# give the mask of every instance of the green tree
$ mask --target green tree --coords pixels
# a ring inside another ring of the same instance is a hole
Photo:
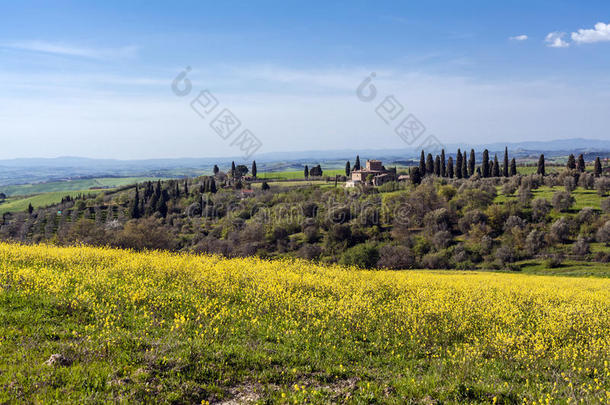
[[[489,152],[486,148],[483,153],[482,159],[481,170],[481,176],[485,178],[490,177],[489,156]]]
[[[464,178],[468,178],[467,160],[467,156],[466,151],[463,152],[462,165],[462,177]]]
[[[456,167],[455,172],[456,176],[458,179],[462,178],[462,162],[463,156],[460,149],[458,149],[456,156]]]
[[[411,170],[410,177],[411,183],[414,185],[419,185],[421,182],[421,173],[419,167],[413,167]]]
[[[232,161],[230,175],[233,179],[234,178],[236,173],[235,174],[236,169],[236,166],[234,161]]]
[[[270,190],[270,188],[269,184],[265,181],[264,181],[261,186],[261,189],[264,191]]]
[[[253,178],[256,178],[257,176],[257,168],[256,163],[257,162],[253,161],[251,169],[251,171]]]
[[[426,168],[425,157],[424,149],[423,151],[422,149],[420,157],[419,170],[421,176],[425,176],[426,172]]]
[[[447,175],[449,178],[453,178],[454,176],[454,168],[453,159],[451,156],[448,158],[447,169]]]
[[[357,155],[356,160],[354,166],[354,170],[361,170],[361,167],[359,155]]]
[[[215,176],[216,175],[219,173],[219,167],[215,164],[213,168],[213,172]]]
[[[594,165],[594,174],[597,178],[598,177],[602,174],[602,167],[601,162],[599,157],[596,157]]]
[[[30,215],[32,215],[32,212],[33,214],[34,209],[31,203],[29,203],[27,210]]]
[[[575,158],[573,154],[570,154],[568,158],[567,165],[566,165],[568,169],[576,169],[576,163]]]
[[[475,173],[475,168],[476,162],[475,153],[474,149],[471,149],[470,154],[469,163],[468,161],[469,171],[469,176],[472,177]]]
[[[505,177],[509,177],[509,163],[508,152],[507,147],[505,147],[503,165],[503,176]]]
[[[130,218],[135,219],[140,218],[140,204],[139,191],[137,186],[136,186],[134,199],[133,200],[130,206],[130,212],[129,210]]]
[[[351,172],[350,162],[349,159],[346,163],[345,168],[345,173],[346,177],[349,177]]]
[[[544,176],[545,174],[545,159],[544,154],[541,154],[539,158],[537,169],[537,174]]]
[[[188,179],[185,179],[184,182],[184,194],[188,196],[189,192],[188,185]]]
[[[494,156],[493,176],[494,177],[498,177],[500,176],[499,163],[498,158],[496,153]]]
[[[440,174],[442,177],[446,177],[447,176],[446,167],[446,160],[445,151],[443,148],[441,152],[440,163]]]
[[[433,163],[433,168],[434,174],[438,177],[440,177],[441,173],[441,162],[440,157],[441,156],[437,155],[436,156]]]
[[[577,167],[578,171],[582,173],[584,173],[586,169],[586,166],[583,154],[581,154],[578,156]]]
[[[510,164],[510,176],[516,176],[517,174],[516,162],[515,158],[512,158]]]
[[[434,174],[434,160],[431,153],[429,153],[427,154],[426,163],[426,174]]]
[[[305,165],[304,172],[304,178],[307,179],[309,178],[309,170],[308,165]]]

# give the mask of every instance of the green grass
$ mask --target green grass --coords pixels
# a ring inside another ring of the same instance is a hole
[[[553,268],[548,267],[544,260],[527,260],[516,263],[521,266],[521,271],[526,274],[547,275],[581,277],[593,277],[610,278],[610,264],[606,263],[601,263],[581,261],[574,261],[568,260],[562,263],[559,267]]]
[[[122,178],[105,178],[83,179],[55,182],[15,185],[0,187],[0,191],[9,196],[25,196],[44,193],[62,191],[74,191],[87,190],[93,188],[110,188],[119,187],[139,182],[150,181],[156,181],[158,177],[126,177]]]
[[[20,197],[11,197],[0,204],[0,215],[9,212],[15,213],[16,212],[22,212],[26,211],[30,203],[35,208],[44,207],[55,204],[60,203],[62,199],[68,195],[75,197],[81,194],[95,194],[101,192],[98,190],[76,190],[74,191],[64,191],[50,192],[32,196]]]
[[[596,190],[587,190],[579,187],[571,193],[575,199],[575,203],[571,208],[571,212],[574,213],[585,207],[591,207],[600,211],[602,198],[598,195]],[[554,194],[558,191],[565,191],[565,187],[559,186],[552,187],[542,186],[535,190],[532,190],[533,198],[545,198],[550,202]],[[507,196],[501,193],[501,187],[498,187],[498,195],[495,200],[496,203],[503,203],[510,199],[517,199],[517,193],[511,196]]]

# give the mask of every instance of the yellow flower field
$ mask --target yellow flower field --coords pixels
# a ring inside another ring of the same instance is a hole
[[[145,253],[86,247],[25,246],[0,243],[0,402],[103,402],[214,403],[232,399],[239,402],[466,403],[610,403],[610,279],[551,277],[498,273],[406,271],[366,271],[294,261],[271,261],[151,252]],[[65,365],[45,365],[52,353],[66,358]]]

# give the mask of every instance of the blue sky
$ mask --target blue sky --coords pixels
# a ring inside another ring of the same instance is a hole
[[[4,2],[0,6],[0,129],[3,140],[0,158],[74,155],[95,157],[138,158],[218,156],[239,155],[230,139],[222,139],[209,126],[210,117],[203,119],[193,112],[189,103],[201,89],[208,90],[262,141],[260,152],[354,148],[403,148],[407,146],[374,111],[385,95],[392,95],[427,127],[427,131],[445,143],[467,142],[472,143],[556,139],[577,137],[609,139],[610,113],[610,4],[606,1],[467,1],[392,1],[300,2],[292,1],[152,2],[148,1]],[[374,83],[381,96],[370,104],[356,98],[355,90],[370,72],[376,72]],[[187,65],[194,91],[186,97],[176,97],[169,88],[173,80]]]

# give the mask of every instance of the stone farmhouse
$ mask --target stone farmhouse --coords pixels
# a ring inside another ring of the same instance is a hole
[[[368,183],[369,179],[374,186],[379,186],[391,181],[397,181],[396,169],[388,170],[383,166],[381,161],[377,160],[367,160],[365,168],[358,170],[351,171],[351,181],[345,186],[352,187],[358,184]]]

